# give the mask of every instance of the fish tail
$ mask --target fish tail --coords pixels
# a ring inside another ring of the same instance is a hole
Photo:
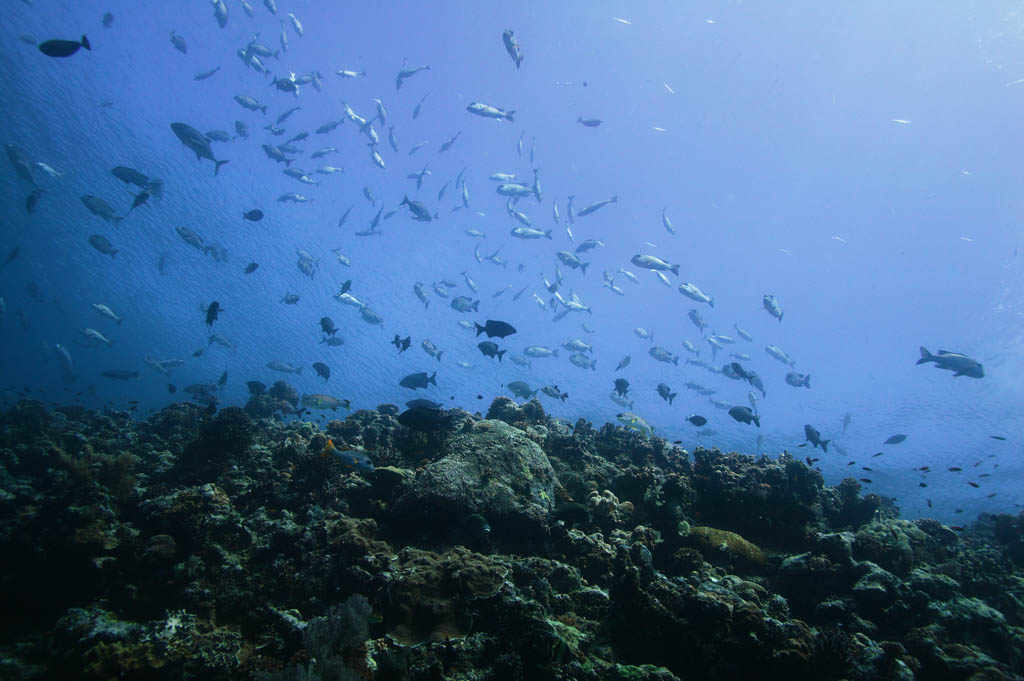
[[[671,405],[674,399],[677,395],[677,393],[670,393],[668,399],[668,403]]]
[[[709,297],[708,303],[711,308],[714,308],[714,299]]]
[[[511,110],[507,112],[506,111],[505,118],[511,122],[515,122],[513,117],[515,113],[515,110]]]
[[[268,106],[266,105],[257,108],[264,114],[266,114]]]
[[[547,230],[545,233],[545,237],[550,240],[552,240],[552,230]]]
[[[810,389],[810,375],[808,374],[805,378],[804,385],[806,388]]]
[[[443,352],[444,351],[439,351],[437,355],[437,359],[440,363]]]
[[[755,414],[751,416],[752,419],[757,427],[760,428],[760,416]]]
[[[672,273],[677,276],[679,275],[679,264],[675,264],[677,265],[674,265],[669,268]]]
[[[591,263],[581,263],[580,269],[585,276],[586,270],[586,269],[589,265]]]
[[[82,38],[81,39],[81,45],[86,49],[91,51],[91,44],[86,35],[83,34]]]
[[[230,162],[229,160],[224,160],[220,161],[215,161],[215,177],[219,172],[219,170],[221,166]]]
[[[673,359],[672,360],[674,365],[678,366],[678,357],[673,357]]]
[[[427,382],[428,384],[432,383],[437,386],[436,379],[436,372],[430,376],[429,378],[428,376]]]
[[[831,440],[820,440],[823,452],[827,453],[827,446]]]
[[[927,350],[924,346],[920,346],[920,352],[921,358],[915,363],[918,365],[929,362],[934,360],[934,355]]]

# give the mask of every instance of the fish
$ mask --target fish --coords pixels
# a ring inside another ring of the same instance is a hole
[[[581,116],[577,118],[577,122],[586,127],[594,128],[599,126],[604,122],[600,119],[585,119]]]
[[[517,69],[519,69],[523,58],[520,49],[520,47],[512,29],[506,29],[503,33],[502,37],[505,48],[516,65]]]
[[[677,393],[673,393],[667,385],[663,383],[659,383],[656,389],[659,396],[666,401],[671,405],[673,400],[677,395]]]
[[[753,413],[750,407],[742,406],[734,406],[728,409],[729,415],[736,421],[749,424],[753,422],[759,429],[760,425],[760,419],[759,415]]]
[[[303,367],[296,367],[287,363],[275,360],[267,363],[265,366],[269,369],[284,373],[291,373],[301,375]]]
[[[339,69],[335,73],[343,78],[351,79],[363,76],[364,78],[366,75],[366,71],[364,70],[359,71],[347,69]]]
[[[486,333],[488,338],[498,337],[503,338],[516,333],[516,329],[510,324],[504,321],[492,320],[487,320],[485,325],[474,324],[477,337],[482,333]]]
[[[452,417],[439,408],[427,406],[412,406],[396,418],[400,424],[412,430],[423,432],[429,432],[443,430],[451,425]]]
[[[80,197],[80,200],[91,213],[106,220],[114,225],[117,225],[126,218],[116,214],[111,206],[101,198],[88,194]]]
[[[190,149],[196,154],[197,160],[206,159],[213,161],[215,164],[215,177],[219,172],[220,167],[229,162],[229,160],[216,160],[214,156],[210,145],[210,141],[196,129],[184,123],[177,122],[171,124],[172,130],[182,143]]]
[[[424,70],[430,70],[431,66],[427,65],[414,67],[406,67],[404,63],[396,77],[396,90],[399,90],[406,79]]]
[[[478,300],[473,300],[465,296],[459,296],[451,300],[450,306],[457,311],[465,313],[471,311],[476,312],[480,301]]]
[[[193,77],[193,80],[198,81],[206,80],[212,76],[220,70],[222,66],[218,66],[212,69],[198,73]]]
[[[188,50],[187,43],[183,37],[179,35],[172,29],[170,32],[170,40],[175,49],[184,54],[187,54]]]
[[[370,473],[374,472],[374,466],[369,455],[365,450],[355,447],[345,447],[341,449],[337,448],[331,439],[328,439],[326,445],[321,453],[321,457],[332,457],[341,463],[344,467],[353,469],[362,473]]]
[[[621,359],[616,368],[615,371],[618,371],[626,367],[630,364],[631,358],[629,355],[627,355]]]
[[[678,365],[679,356],[673,355],[670,351],[660,346],[654,346],[649,349],[649,355],[658,361]]]
[[[701,415],[693,414],[686,418],[685,420],[698,427],[702,427],[707,424],[707,419]]]
[[[529,346],[523,350],[523,354],[529,357],[536,358],[543,358],[552,357],[556,358],[560,355],[558,349],[551,349],[545,346],[538,346]]]
[[[399,353],[403,352],[409,348],[411,344],[411,337],[406,336],[403,340],[397,333],[391,343],[398,349]]]
[[[506,387],[511,391],[514,396],[523,399],[530,399],[536,394],[537,390],[532,390],[528,384],[522,381],[513,381],[508,383]]]
[[[666,214],[666,208],[663,208],[661,216],[663,227],[671,234],[675,236],[676,232],[672,225],[671,221],[669,219]]]
[[[734,328],[739,336],[748,341],[751,342],[753,341],[752,335],[748,332],[741,328],[736,324],[734,322]]]
[[[25,181],[29,183],[35,188],[39,188],[38,184],[34,176],[32,166],[25,151],[13,143],[6,144],[6,150],[10,161],[14,167],[18,176]]]
[[[562,392],[557,385],[545,385],[540,390],[544,394],[564,402],[570,395],[566,392]]]
[[[40,188],[36,188],[26,197],[26,212],[30,214],[34,213],[40,199],[46,190]]]
[[[647,421],[637,414],[630,412],[617,413],[617,418],[627,429],[639,432],[649,437],[653,436],[655,430]]]
[[[822,440],[819,432],[810,424],[804,426],[804,429],[806,440],[811,443],[812,447],[820,447],[823,451],[827,453],[827,447],[830,441],[831,440]]]
[[[589,239],[576,246],[575,253],[583,253],[598,247],[603,247],[606,245],[601,240]]]
[[[586,269],[590,263],[583,263],[575,254],[568,251],[559,251],[555,254],[561,262],[572,269],[580,269],[583,274],[586,274]]]
[[[785,378],[786,383],[794,387],[805,387],[810,389],[810,375],[793,372],[787,372]]]
[[[119,249],[114,248],[110,241],[100,234],[94,234],[89,237],[88,242],[92,247],[101,253],[115,257]]]
[[[915,365],[933,362],[937,368],[954,372],[954,377],[966,376],[980,379],[984,377],[983,365],[977,361],[961,353],[940,350],[935,354],[930,353],[925,347],[920,346],[920,356]]]
[[[500,363],[503,356],[508,350],[500,350],[496,343],[489,341],[479,342],[477,346],[483,355],[493,358],[497,357]]]
[[[436,385],[436,372],[428,376],[426,372],[421,372],[408,375],[401,379],[399,385],[409,389],[426,388],[431,384]]]
[[[421,343],[421,348],[429,355],[440,361],[444,351],[439,350],[430,340],[425,339]]]
[[[678,276],[680,264],[671,265],[665,261],[655,256],[642,254],[637,254],[632,257],[630,261],[633,265],[647,269],[659,271],[669,271]]]
[[[439,217],[436,213],[432,216],[424,204],[418,201],[410,200],[406,194],[399,205],[402,206],[408,206],[414,220],[428,222]]]
[[[265,214],[258,208],[247,211],[243,213],[243,219],[255,222],[262,220]]]
[[[44,54],[51,57],[60,58],[66,58],[76,53],[79,49],[83,47],[87,50],[91,51],[91,44],[86,36],[82,35],[81,39],[78,41],[59,39],[46,40],[38,45],[38,49]]]
[[[206,323],[208,327],[212,327],[213,322],[217,320],[220,312],[225,311],[220,306],[219,301],[212,301],[205,311],[206,315]]]
[[[610,198],[598,201],[587,206],[577,212],[575,216],[580,217],[589,215],[595,212],[601,208],[611,203],[618,203],[618,196],[613,196]]]
[[[770,294],[764,294],[763,299],[763,307],[769,314],[780,322],[782,321],[783,311],[774,295]]]
[[[228,22],[228,11],[227,7],[222,0],[211,0],[215,17],[221,29],[225,28]]]
[[[488,105],[478,102],[473,102],[466,107],[467,111],[475,115],[496,119],[504,119],[514,123],[514,118],[515,110],[511,110],[505,111],[499,108]]]
[[[793,360],[780,348],[774,345],[769,345],[765,347],[766,353],[781,362],[790,366],[791,367],[795,365],[795,360]]]
[[[304,394],[299,402],[307,409],[328,410],[336,411],[340,407],[347,409],[351,409],[350,401],[346,399],[340,399],[330,395],[313,393],[314,394]]]
[[[102,343],[112,348],[112,341],[104,336],[103,334],[91,328],[82,328],[80,331],[88,340],[94,344]]]
[[[685,296],[697,302],[707,303],[710,307],[714,308],[714,302],[713,298],[704,293],[700,288],[693,284],[688,282],[683,282],[679,287],[679,292]]]
[[[429,96],[431,94],[428,92],[420,99],[416,105],[413,110],[412,117],[414,121],[420,114],[422,105]]]
[[[627,395],[629,388],[629,381],[623,378],[619,378],[614,380],[614,392],[619,395],[624,397]]]
[[[324,378],[325,382],[330,379],[331,371],[329,366],[324,363],[320,362],[314,362],[312,366],[317,375]]]
[[[883,444],[892,445],[899,444],[903,442],[907,439],[907,435],[903,434],[897,434],[889,437]]]
[[[105,370],[101,372],[101,376],[111,379],[118,380],[130,380],[138,377],[140,371],[136,370],[117,369],[113,370]]]
[[[116,314],[105,304],[94,303],[90,306],[101,315],[110,319],[120,325],[123,323],[123,319]]]
[[[569,358],[571,363],[575,366],[585,369],[590,369],[596,371],[596,364],[597,360],[587,356],[587,355],[580,353],[574,353]]]

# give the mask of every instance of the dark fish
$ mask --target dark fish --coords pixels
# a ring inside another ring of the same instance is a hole
[[[450,426],[451,419],[443,410],[424,406],[417,406],[410,408],[399,416],[397,420],[402,425],[412,430],[427,432],[443,430]]]
[[[416,399],[410,400],[405,403],[408,408],[420,407],[434,409],[441,409],[444,405],[433,401],[420,398],[422,399]]]
[[[406,350],[410,347],[411,341],[411,337],[407,337],[404,339],[400,338],[400,336],[396,334],[392,342],[393,345],[397,348],[400,353]]]
[[[818,431],[812,426],[808,424],[804,426],[804,429],[806,440],[811,443],[813,447],[820,447],[823,451],[827,453],[827,446],[830,441],[829,439],[823,440],[820,437],[820,432]]]
[[[76,41],[57,39],[45,41],[38,46],[40,51],[48,56],[53,57],[61,58],[70,56],[77,52],[82,46],[91,51],[91,44],[84,34],[80,41]]]
[[[622,396],[626,396],[628,392],[629,388],[629,382],[625,379],[619,378],[614,381],[614,388],[615,392]]]
[[[38,204],[38,202],[45,190],[37,188],[28,195],[26,199],[26,213],[33,214]]]
[[[892,436],[885,440],[884,444],[893,444],[891,445],[899,444],[906,440],[907,435],[903,434],[897,434]]]
[[[321,328],[324,334],[332,336],[336,334],[337,330],[338,330],[331,318],[325,316],[321,318],[320,323]]]
[[[352,280],[347,280],[342,283],[339,293],[336,295],[342,295],[346,293],[351,290]]]
[[[602,124],[604,122],[600,119],[584,119],[581,117],[579,117],[577,122],[587,127],[596,127]]]
[[[133,211],[136,208],[147,203],[152,194],[148,187],[141,190],[134,198],[131,208],[129,209],[129,213]]]
[[[430,383],[436,385],[436,372],[430,376],[425,372],[416,373],[408,375],[401,379],[399,386],[411,389],[423,388],[427,388]]]
[[[1008,438],[1002,436],[992,435],[989,436],[989,438],[997,440],[1004,441]]]
[[[219,387],[223,387],[226,383],[228,378],[228,373],[226,369],[222,374],[218,381],[218,385]]]
[[[209,327],[212,327],[213,322],[218,319],[219,313],[223,311],[218,301],[214,301],[207,307],[206,314],[206,322]]]
[[[261,382],[257,381],[247,381],[246,384],[250,394],[254,395],[258,395],[263,394],[266,390],[267,386]]]
[[[137,370],[129,370],[119,369],[117,370],[106,370],[101,372],[101,376],[111,379],[118,380],[130,380],[138,377],[139,373]]]
[[[617,371],[622,369],[629,365],[631,360],[631,356],[627,355],[620,361],[615,370]]]
[[[331,373],[329,366],[321,362],[314,362],[312,366],[317,374],[319,376],[323,377],[326,381],[330,379]]]
[[[728,410],[729,415],[737,421],[749,424],[752,422],[759,428],[760,426],[759,415],[753,413],[749,407],[743,406],[734,406]]]
[[[259,209],[253,209],[243,213],[243,219],[255,222],[262,220],[265,214]]]
[[[497,357],[501,362],[502,356],[508,351],[499,349],[496,343],[489,341],[480,342],[477,347],[479,348],[483,355],[490,357]]]
[[[688,416],[686,420],[695,426],[699,427],[706,426],[707,420],[704,416],[693,414],[695,415]]]
[[[918,365],[930,362],[934,362],[937,368],[953,371],[955,377],[963,375],[979,379],[985,377],[982,364],[964,354],[940,350],[934,355],[921,345],[920,350],[920,359],[915,363]]]
[[[20,245],[16,245],[16,246],[12,248],[4,262],[4,266],[8,265],[16,259],[20,253]]]
[[[482,333],[486,333],[488,338],[498,337],[503,338],[516,333],[516,329],[512,325],[502,321],[492,320],[487,320],[484,326],[475,323],[477,337]]]
[[[114,15],[110,12],[106,12],[102,19],[102,25],[107,28],[108,28],[113,24],[114,20]]]
[[[673,393],[667,385],[663,383],[659,383],[657,387],[657,391],[660,396],[671,405],[673,400],[677,395],[677,393]]]
[[[787,372],[785,379],[786,383],[794,387],[803,387],[810,388],[810,375],[793,372]]]
[[[250,262],[247,266],[244,271],[245,274],[250,274],[254,272],[259,268],[259,264],[254,262]]]
[[[176,393],[177,389],[176,385],[171,384],[167,384],[167,389],[170,394],[172,394]]]
[[[507,51],[515,63],[518,70],[519,69],[523,58],[520,49],[520,47],[512,29],[506,29],[502,36],[504,45]]]
[[[201,348],[193,352],[192,355],[195,359],[199,357],[203,354],[204,350],[205,349]]]
[[[230,161],[227,160],[219,161],[214,158],[209,139],[207,138],[194,128],[184,123],[177,122],[171,124],[172,130],[182,143],[193,151],[197,155],[197,160],[206,159],[213,161],[215,164],[215,175],[219,174],[219,168]]]
[[[114,248],[110,242],[104,236],[97,234],[92,234],[88,240],[89,244],[102,253],[115,257],[118,250]]]

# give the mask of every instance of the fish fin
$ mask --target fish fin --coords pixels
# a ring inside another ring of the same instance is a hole
[[[583,274],[585,275],[586,271],[586,269],[589,265],[591,263],[581,263],[580,268]]]
[[[506,350],[501,350],[496,353],[500,363],[501,359],[502,361],[502,356],[508,351]]]
[[[679,276],[679,264],[677,264],[670,267],[670,271],[677,276]]]
[[[485,328],[477,323],[474,323],[476,328],[476,335],[477,337],[482,333],[484,332]]]
[[[827,446],[831,440],[820,440],[823,452],[827,453]]]
[[[223,160],[221,161],[215,161],[215,176],[218,175],[221,166],[230,162],[229,160]]]
[[[88,50],[91,51],[91,44],[87,37],[83,33],[81,40],[81,46]]]
[[[505,118],[511,122],[515,122],[513,117],[515,113],[515,110],[511,110],[505,113]]]

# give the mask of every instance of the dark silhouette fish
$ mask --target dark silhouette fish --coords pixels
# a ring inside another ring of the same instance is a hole
[[[399,386],[411,389],[426,388],[432,383],[436,386],[436,372],[428,376],[425,371],[408,375],[401,379]]]
[[[209,139],[196,129],[184,123],[177,122],[171,124],[172,130],[182,143],[193,151],[199,160],[206,159],[213,161],[215,164],[215,175],[219,174],[219,168],[230,161],[224,160],[220,161],[216,160],[213,154]]]
[[[704,416],[694,414],[694,415],[689,416],[686,420],[695,426],[701,427],[707,424],[707,420]]]
[[[208,307],[206,311],[206,322],[208,326],[212,327],[213,322],[217,320],[220,312],[223,311],[218,301],[213,301]]]
[[[39,44],[39,50],[46,55],[52,57],[61,58],[70,56],[77,52],[82,46],[91,51],[91,44],[84,34],[80,41],[75,41],[59,39],[49,40]]]
[[[892,445],[899,444],[906,440],[907,435],[903,434],[897,434],[888,438],[884,443]]]
[[[822,440],[820,436],[820,432],[816,430],[813,426],[808,424],[804,426],[805,435],[807,442],[810,442],[813,447],[820,447],[823,451],[827,453],[827,447],[830,441],[829,439]]]
[[[255,222],[261,221],[265,214],[259,209],[254,209],[243,213],[243,219]]]
[[[492,320],[487,320],[484,326],[475,323],[476,333],[477,337],[482,333],[486,333],[489,338],[496,337],[503,338],[516,333],[516,329],[512,325],[502,321]]]
[[[450,426],[451,418],[441,409],[424,406],[413,406],[398,416],[398,423],[412,430],[427,432],[443,430]]]

